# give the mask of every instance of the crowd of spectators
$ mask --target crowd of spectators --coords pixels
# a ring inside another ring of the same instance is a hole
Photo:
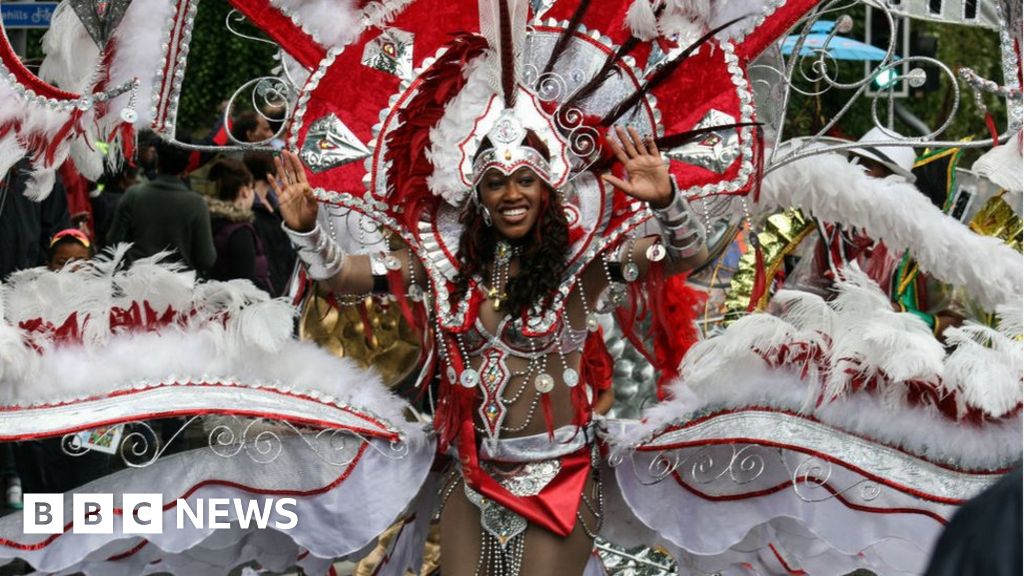
[[[220,280],[246,279],[276,298],[286,293],[295,264],[295,253],[281,227],[277,201],[268,180],[274,177],[273,153],[260,151],[205,154],[168,143],[150,133],[140,135],[136,157],[117,167],[109,167],[99,180],[92,183],[78,174],[70,163],[63,168],[49,196],[41,202],[30,201],[23,193],[30,174],[26,161],[14,166],[0,184],[0,282],[16,271],[41,266],[56,270],[81,259],[87,259],[119,243],[130,243],[128,261],[164,252],[204,278]],[[22,492],[62,492],[110,472],[108,459],[96,462],[68,461],[57,438],[0,445],[0,511],[19,508]],[[231,134],[236,141],[273,145],[274,132],[264,115],[248,110],[231,121]],[[204,143],[229,144],[223,127],[216,127]]]

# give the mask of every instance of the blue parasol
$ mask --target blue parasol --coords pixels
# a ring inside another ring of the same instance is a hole
[[[860,61],[885,59],[886,51],[873,46],[847,37],[835,36],[828,42],[827,51],[832,58],[840,60],[851,60]],[[818,21],[813,24],[811,30],[801,48],[801,57],[816,54],[825,44],[829,33],[834,25],[834,21]],[[782,54],[791,55],[800,35],[791,35],[785,38],[782,48]]]

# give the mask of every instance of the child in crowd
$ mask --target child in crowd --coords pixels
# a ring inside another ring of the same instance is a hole
[[[62,268],[69,262],[79,260],[89,260],[94,255],[92,245],[87,235],[79,229],[69,228],[56,233],[51,239],[48,251],[47,266],[50,270],[58,270]]]

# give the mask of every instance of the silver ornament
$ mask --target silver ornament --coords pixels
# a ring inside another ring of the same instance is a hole
[[[459,381],[462,386],[466,388],[472,388],[478,386],[480,378],[479,372],[471,368],[467,368],[459,375]]]
[[[632,282],[636,281],[639,277],[639,268],[636,263],[630,262],[625,264],[622,271],[623,277],[627,282]]]
[[[573,388],[579,384],[579,374],[576,370],[571,368],[566,368],[563,373],[563,380],[568,387]]]
[[[659,262],[665,258],[667,254],[665,247],[659,243],[656,242],[647,248],[646,255],[649,262]]]
[[[420,302],[423,300],[424,294],[423,288],[417,284],[413,284],[408,291],[408,298],[414,302]]]
[[[536,390],[541,393],[548,393],[552,391],[554,387],[554,379],[550,374],[542,372],[536,378],[534,382]]]

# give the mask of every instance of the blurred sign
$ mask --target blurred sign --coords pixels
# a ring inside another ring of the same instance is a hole
[[[58,4],[57,2],[3,2],[0,6],[2,17],[4,29],[49,28],[51,19]]]
[[[959,24],[998,29],[998,20],[996,3],[985,0],[904,0],[897,2],[889,2],[888,7],[894,14],[922,20],[926,20],[944,23]]]

